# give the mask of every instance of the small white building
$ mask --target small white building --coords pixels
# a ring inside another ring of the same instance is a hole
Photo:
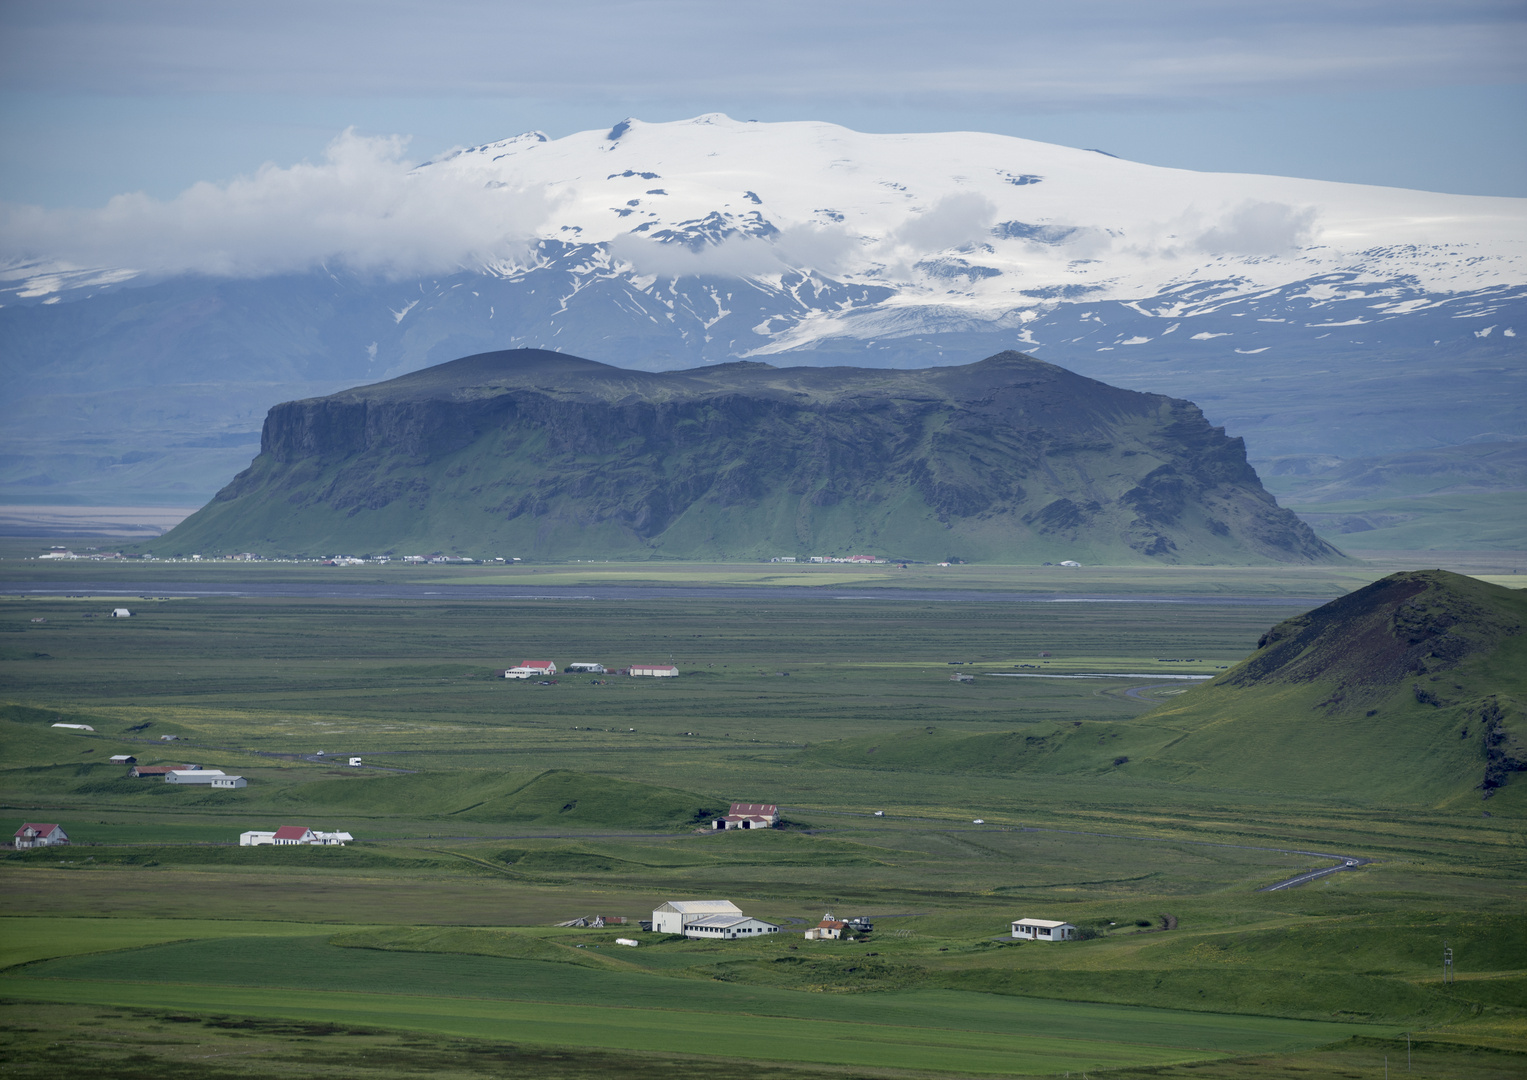
[[[748,829],[771,828],[777,825],[779,820],[778,807],[774,804],[758,804],[736,803],[732,805],[728,814],[713,821],[713,828],[717,830],[732,829]]]
[[[131,613],[129,609],[123,608],[116,608],[111,612],[111,617],[116,618],[126,618],[131,617]]]
[[[1065,922],[1036,919],[1020,919],[1011,923],[1012,938],[1023,940],[1049,942],[1073,939],[1077,929],[1074,925]]]
[[[14,834],[13,846],[17,849],[27,849],[41,847],[68,845],[69,839],[61,826],[53,823],[24,823]]]
[[[311,844],[326,846],[343,846],[354,839],[351,833],[340,831],[326,832],[322,831],[313,831]]]
[[[210,787],[214,789],[234,789],[247,787],[247,781],[245,777],[234,775],[224,775],[215,777],[211,780]]]
[[[363,762],[361,757],[350,757],[348,763],[349,767],[362,767]]]
[[[605,674],[607,669],[600,663],[586,662],[568,663],[566,671],[570,673]]]
[[[60,722],[58,723],[53,723],[51,727],[60,729],[77,730],[88,732],[94,732],[94,728],[90,725],[75,723],[66,723]]]
[[[507,679],[519,679],[523,680],[538,676],[542,674],[538,669],[522,666],[507,668],[503,673],[503,677]]]
[[[115,764],[121,764],[134,765],[137,761],[136,757],[132,755],[112,755],[109,759],[110,763]]]
[[[679,672],[676,666],[668,665],[634,664],[629,667],[629,675],[634,676],[667,677],[677,677]]]
[[[551,660],[533,660],[520,663],[519,667],[529,669],[539,675],[546,676],[558,674],[558,666]]]
[[[240,835],[240,846],[261,846],[274,844],[275,831],[246,831]]]
[[[668,901],[653,910],[652,931],[659,933],[683,934],[688,923],[711,916],[741,916],[742,912],[737,906],[726,900]]]
[[[740,937],[751,937],[757,935],[779,933],[780,926],[740,914],[734,915],[717,915],[703,917],[687,923],[682,932],[688,938],[703,940],[734,940]]]
[[[200,784],[211,785],[216,779],[227,777],[221,769],[175,769],[164,774],[166,783],[187,784]]]

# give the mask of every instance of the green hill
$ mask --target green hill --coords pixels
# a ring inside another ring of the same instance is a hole
[[[1527,709],[1527,595],[1440,570],[1398,573],[1269,630],[1251,656],[1211,682],[1195,687],[1135,721],[1038,725],[1008,733],[963,736],[932,728],[819,744],[804,753],[820,764],[889,770],[991,774],[1100,775],[1218,790],[1255,791],[1386,805],[1448,806],[1490,799],[1492,812],[1527,812]]]
[[[791,368],[744,362],[666,374],[630,371],[542,350],[522,350],[469,357],[376,385],[277,406],[266,419],[259,457],[208,505],[147,548],[160,554],[420,554],[701,559],[864,554],[927,560],[1219,563],[1323,562],[1342,557],[1270,497],[1245,459],[1244,443],[1211,426],[1192,402],[1108,386],[1016,352],[1003,353],[976,364],[919,370]]]

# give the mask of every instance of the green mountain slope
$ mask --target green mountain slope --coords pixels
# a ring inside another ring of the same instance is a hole
[[[1269,630],[1252,656],[1212,681],[1194,688],[1135,721],[1040,725],[1009,732],[965,737],[930,727],[873,738],[821,743],[805,752],[807,758],[824,765],[948,773],[1078,775],[1112,774],[1135,780],[1395,806],[1460,806],[1488,798],[1493,812],[1527,812],[1527,709],[1527,594],[1439,570],[1398,573]]]
[[[259,458],[206,507],[148,548],[159,553],[449,553],[539,557],[714,558],[865,554],[931,560],[1245,563],[1326,561],[1342,557],[1270,497],[1246,462],[1243,443],[1212,427],[1191,402],[1114,388],[1015,352],[970,365],[909,371],[773,367],[745,362],[683,372],[645,373],[533,349],[471,356],[377,385],[275,407],[266,420]]]

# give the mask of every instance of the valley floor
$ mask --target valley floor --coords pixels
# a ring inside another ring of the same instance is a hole
[[[1214,674],[1243,658],[1268,626],[1360,583],[1360,571],[1178,573],[1176,586],[1225,603],[1144,602],[1163,578],[1098,569],[1072,595],[1115,584],[1138,595],[1094,604],[949,603],[905,591],[855,599],[853,580],[791,599],[386,600],[214,597],[137,600],[131,620],[101,618],[90,566],[27,571],[76,594],[0,598],[0,800],[12,820],[62,823],[72,845],[5,855],[0,871],[0,1070],[26,1076],[312,1076],[765,1077],[1062,1075],[1256,1077],[1401,1071],[1420,1077],[1495,1078],[1527,1073],[1527,921],[1522,920],[1527,800],[1510,784],[1486,803],[1466,785],[1394,797],[1384,755],[1352,759],[1346,783],[1270,788],[1267,761],[1222,759],[1212,774],[1162,765],[1151,707],[1191,691],[1192,681],[1139,676]],[[634,930],[555,927],[589,914],[647,918],[658,902],[724,896],[785,932],[745,943],[693,942]],[[544,685],[493,678],[494,670],[540,655],[610,663],[674,658],[674,680],[561,675]],[[248,777],[249,787],[219,793],[127,778],[111,755],[220,768]],[[353,832],[347,847],[237,847],[238,833],[285,824]],[[776,831],[715,833],[704,824],[731,801],[779,802],[786,824]],[[805,942],[799,932],[827,913],[871,916],[876,929],[857,942]],[[1007,925],[1019,916],[1069,920],[1085,940],[1053,945],[1013,943]],[[1328,854],[1371,861],[1292,889],[1260,890],[1333,861]],[[989,678],[995,672],[1110,675],[1089,680]],[[968,567],[983,587],[1026,576]],[[1442,985],[1442,949],[1452,948],[1458,981]]]

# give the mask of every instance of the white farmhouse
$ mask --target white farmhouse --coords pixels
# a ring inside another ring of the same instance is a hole
[[[1064,922],[1036,919],[1019,919],[1011,924],[1013,938],[1032,941],[1052,942],[1073,939],[1077,929],[1074,925]]]
[[[13,846],[18,850],[61,845],[68,845],[70,841],[63,829],[55,823],[24,823],[14,834]]]

